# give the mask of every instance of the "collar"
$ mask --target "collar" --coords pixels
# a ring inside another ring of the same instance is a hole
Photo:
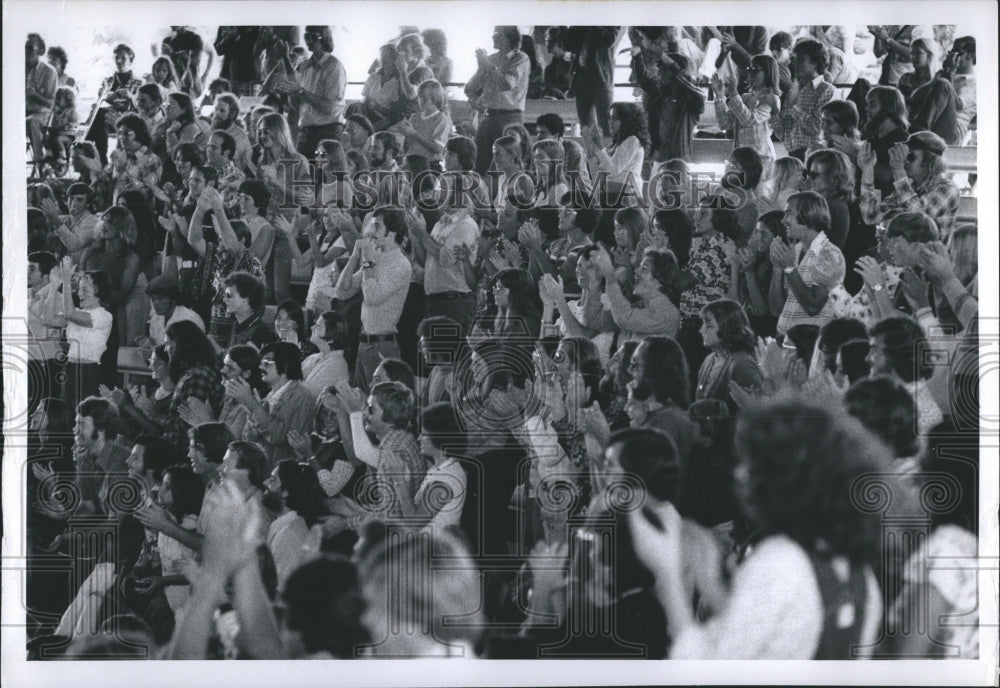
[[[273,404],[276,402],[289,391],[290,387],[295,380],[287,380],[283,385],[276,390],[271,390],[266,396],[265,401],[269,401]]]
[[[824,244],[828,242],[827,235],[823,232],[819,232],[807,248],[807,252],[811,252],[818,253]]]
[[[817,74],[817,76],[812,79],[807,85],[811,85],[814,89],[818,88],[819,84],[824,81],[824,76],[821,74]]]

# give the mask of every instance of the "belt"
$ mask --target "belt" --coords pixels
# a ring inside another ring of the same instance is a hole
[[[374,343],[386,341],[395,341],[395,334],[381,334],[369,335],[362,333],[359,336],[359,341],[363,343]]]
[[[517,109],[498,109],[488,108],[486,112],[487,116],[494,115],[520,114],[524,111]]]
[[[431,301],[448,300],[455,300],[473,296],[472,292],[447,291],[449,292],[443,292],[426,295],[427,300]]]

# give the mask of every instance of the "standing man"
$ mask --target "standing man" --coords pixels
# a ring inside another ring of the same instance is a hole
[[[304,41],[312,55],[297,66],[294,78],[287,77],[279,83],[278,90],[291,95],[297,101],[299,113],[296,147],[299,153],[312,160],[320,140],[328,139],[340,139],[344,125],[345,105],[344,98],[347,81],[346,72],[341,62],[333,54],[334,44],[330,26],[305,26]]]
[[[621,26],[598,26],[594,27],[572,26],[567,28],[564,48],[574,56],[570,78],[570,97],[574,97],[580,126],[587,127],[597,121],[604,136],[611,136],[609,117],[614,88],[615,48],[622,35]]]
[[[30,33],[25,44],[25,98],[27,131],[30,139],[33,155],[33,162],[40,162],[44,156],[42,136],[42,128],[48,120],[53,106],[58,82],[58,75],[52,66],[40,59],[45,54],[46,48],[45,42],[39,34]]]
[[[194,99],[201,95],[205,82],[214,62],[214,53],[211,48],[207,47],[201,36],[186,26],[171,26],[172,33],[161,41],[161,51],[164,55],[169,56],[174,65],[181,84],[182,89]],[[204,72],[199,73],[202,53],[206,54],[208,58]]]
[[[50,328],[45,324],[47,304],[51,297],[51,292],[54,288],[50,280],[50,273],[58,264],[57,257],[48,251],[32,252],[28,257],[28,282],[29,292],[28,315],[28,331],[31,338],[31,347],[29,351],[29,367],[32,371],[29,389],[29,409],[34,409],[34,405],[41,399],[48,396],[57,396],[57,361],[62,356],[61,339],[61,328]]]
[[[843,283],[846,270],[843,254],[829,239],[830,216],[826,200],[816,192],[804,191],[793,195],[788,199],[784,222],[788,239],[797,244],[789,245],[777,237],[771,244],[771,260],[776,269],[772,273],[772,288],[776,287],[775,280],[784,280],[787,296],[777,324],[777,333],[784,335],[795,325],[812,324],[821,327],[835,317],[833,302],[829,297],[832,290]]]
[[[215,98],[212,126],[213,130],[224,132],[233,138],[236,147],[234,161],[238,168],[244,172],[249,168],[252,147],[247,132],[239,125],[240,107],[237,97],[230,93],[223,93]]]
[[[83,251],[100,238],[97,232],[98,217],[89,211],[88,206],[90,199],[90,188],[87,184],[78,181],[71,184],[68,191],[68,215],[59,215],[59,208],[54,199],[47,198],[42,201],[42,209],[52,226],[56,228],[55,232],[65,247],[74,264],[78,264]]]
[[[824,45],[814,39],[803,39],[795,45],[793,52],[797,81],[793,81],[791,89],[784,101],[780,120],[784,135],[784,143],[790,155],[804,161],[806,150],[811,147],[820,148],[824,146],[821,139],[822,125],[822,107],[833,99],[835,92],[834,86],[824,80],[824,73],[828,65],[828,51]]]
[[[464,332],[470,332],[477,308],[476,296],[465,278],[465,258],[459,260],[458,255],[467,255],[470,264],[475,265],[480,232],[460,187],[462,179],[459,173],[450,173],[441,179],[446,183],[444,213],[428,233],[426,223],[418,225],[412,235],[415,260],[424,259],[424,289],[426,296],[425,317],[445,316],[460,324]]]
[[[360,290],[362,294],[361,321],[362,325],[355,369],[355,385],[365,391],[369,388],[372,376],[382,359],[401,357],[396,337],[396,329],[407,295],[412,274],[412,266],[400,247],[407,234],[406,218],[401,209],[383,207],[371,212],[362,229],[362,238],[356,242],[352,255],[341,273],[336,289],[336,297],[343,300],[351,298]]]
[[[476,171],[483,175],[491,164],[493,142],[502,135],[505,127],[510,124],[522,124],[530,72],[530,61],[527,55],[519,50],[521,36],[517,26],[496,26],[493,35],[493,47],[498,51],[489,56],[484,49],[476,49],[477,71],[466,85],[465,92],[472,107],[483,114],[476,133],[477,157]]]
[[[918,28],[913,25],[869,25],[868,29],[875,39],[873,48],[876,58],[883,58],[881,75],[878,84],[883,85],[896,86],[902,75],[913,71],[913,67],[910,57],[910,44],[913,39],[919,37],[919,31],[915,36],[913,31]]]
[[[228,80],[233,93],[239,96],[254,96],[262,83],[261,62],[263,46],[258,43],[261,26],[220,26],[213,47],[222,60],[220,76]]]

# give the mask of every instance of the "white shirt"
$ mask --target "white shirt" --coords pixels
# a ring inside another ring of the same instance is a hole
[[[443,529],[452,526],[459,526],[467,490],[467,475],[456,459],[448,458],[442,463],[429,468],[413,499],[416,504],[424,504],[428,510],[435,514],[423,530]]]
[[[72,364],[99,363],[101,357],[105,352],[112,325],[112,314],[102,307],[98,307],[89,309],[79,309],[91,315],[92,327],[86,327],[69,321],[66,328],[66,336],[69,343],[68,361]]]
[[[459,246],[464,245],[468,248],[471,262],[475,264],[479,235],[478,224],[464,211],[460,211],[457,218],[452,214],[441,216],[429,235],[442,246],[437,258],[428,252],[426,256],[424,271],[424,283],[425,293],[429,295],[447,292],[455,292],[470,293],[471,291],[465,279],[462,265],[454,258],[453,250]]]
[[[157,314],[154,308],[151,306],[149,322],[149,333],[150,337],[157,345],[165,343],[165,331],[172,323],[183,321],[190,321],[197,325],[203,333],[205,330],[203,319],[196,312],[182,305],[175,305],[173,311],[169,320],[165,320],[164,316]]]

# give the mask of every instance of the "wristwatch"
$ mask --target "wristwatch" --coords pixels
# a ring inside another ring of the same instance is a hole
[[[367,261],[363,261],[362,264],[362,268],[365,269],[370,269],[375,267],[375,263],[373,261],[369,260]]]
[[[881,292],[883,289],[883,285],[879,283],[872,286],[872,290],[876,292]]]
[[[783,269],[784,274],[790,274],[796,271],[797,268],[794,266],[788,266]]]

